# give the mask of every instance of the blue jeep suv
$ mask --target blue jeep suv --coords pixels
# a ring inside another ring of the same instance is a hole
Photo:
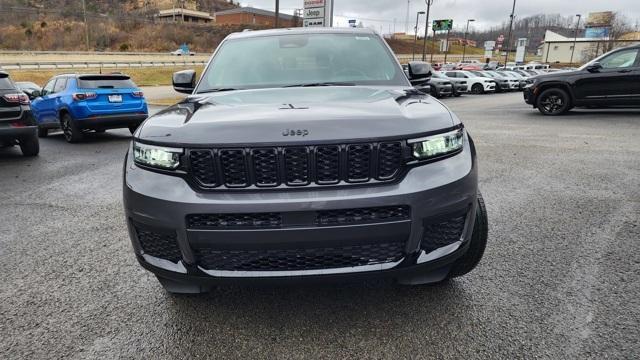
[[[57,75],[48,81],[32,102],[32,110],[38,124],[38,136],[46,137],[50,129],[61,128],[67,141],[73,143],[82,140],[85,132],[92,130],[98,132],[102,132],[108,129],[127,128],[133,133],[137,128],[148,116],[148,109],[143,93],[128,76],[119,74],[100,75],[92,74],[83,75],[73,74]]]

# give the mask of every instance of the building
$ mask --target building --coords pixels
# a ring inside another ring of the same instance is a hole
[[[173,9],[160,10],[157,16],[161,21],[172,22],[178,22],[201,23],[210,23],[215,19],[209,13],[185,8],[171,8]]]
[[[275,13],[271,11],[249,7],[243,7],[216,12],[214,16],[216,24],[250,25],[275,26]],[[279,26],[284,27],[298,27],[302,26],[302,17],[279,13]]]
[[[574,42],[574,38],[561,35],[547,29],[542,47],[542,61],[550,63],[568,63],[572,62],[575,64],[585,63],[607,51],[614,48],[631,45],[640,42],[634,39],[634,36],[628,34],[617,39],[580,37],[575,39],[575,51],[573,50]],[[573,62],[571,57],[573,51]]]

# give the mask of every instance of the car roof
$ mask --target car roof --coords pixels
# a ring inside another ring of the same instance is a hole
[[[287,28],[251,31],[244,31],[230,34],[226,39],[234,39],[258,37],[270,36],[287,35],[321,34],[362,34],[377,35],[377,33],[373,30],[365,28],[338,28],[332,27],[328,28],[318,27],[309,27],[305,28]]]

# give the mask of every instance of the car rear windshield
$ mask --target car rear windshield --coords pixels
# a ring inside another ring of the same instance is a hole
[[[205,72],[196,92],[204,92],[222,88],[242,89],[280,87],[319,83],[346,83],[354,85],[377,85],[404,86],[408,85],[406,77],[393,56],[379,36],[367,33],[313,33],[311,34],[292,34],[268,36],[260,36],[228,40],[221,45],[212,62]]]
[[[14,86],[11,81],[8,77],[0,77],[0,89],[14,89]]]
[[[136,87],[135,83],[127,76],[82,76],[78,78],[78,88],[89,89],[97,89],[102,88],[111,89],[134,88]]]

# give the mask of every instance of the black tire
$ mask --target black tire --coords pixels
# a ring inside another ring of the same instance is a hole
[[[40,138],[44,138],[48,136],[49,129],[40,127],[38,127],[37,136]]]
[[[68,113],[64,113],[61,118],[61,128],[65,137],[66,141],[70,143],[76,143],[80,141],[85,137],[82,131],[78,126],[74,119]]]
[[[472,235],[467,252],[453,264],[447,278],[453,278],[462,276],[472,271],[478,264],[483,256],[486,247],[488,236],[488,219],[485,204],[481,194],[478,192],[477,200],[478,208],[477,206],[476,217]]]
[[[39,141],[37,137],[33,136],[31,137],[25,138],[19,141],[19,144],[22,154],[27,157],[33,157],[38,155],[40,147],[39,146]]]
[[[565,90],[558,88],[551,88],[543,91],[538,97],[536,102],[536,106],[543,115],[550,116],[556,116],[565,114],[571,107],[569,94]]]
[[[440,96],[436,88],[434,87],[436,86],[431,86],[430,95],[435,98],[439,98]]]
[[[482,84],[478,83],[475,84],[474,83],[471,89],[471,92],[474,94],[483,94],[484,92],[484,87]]]
[[[455,97],[459,97],[463,94],[459,92],[458,92],[456,92],[452,95]]]

